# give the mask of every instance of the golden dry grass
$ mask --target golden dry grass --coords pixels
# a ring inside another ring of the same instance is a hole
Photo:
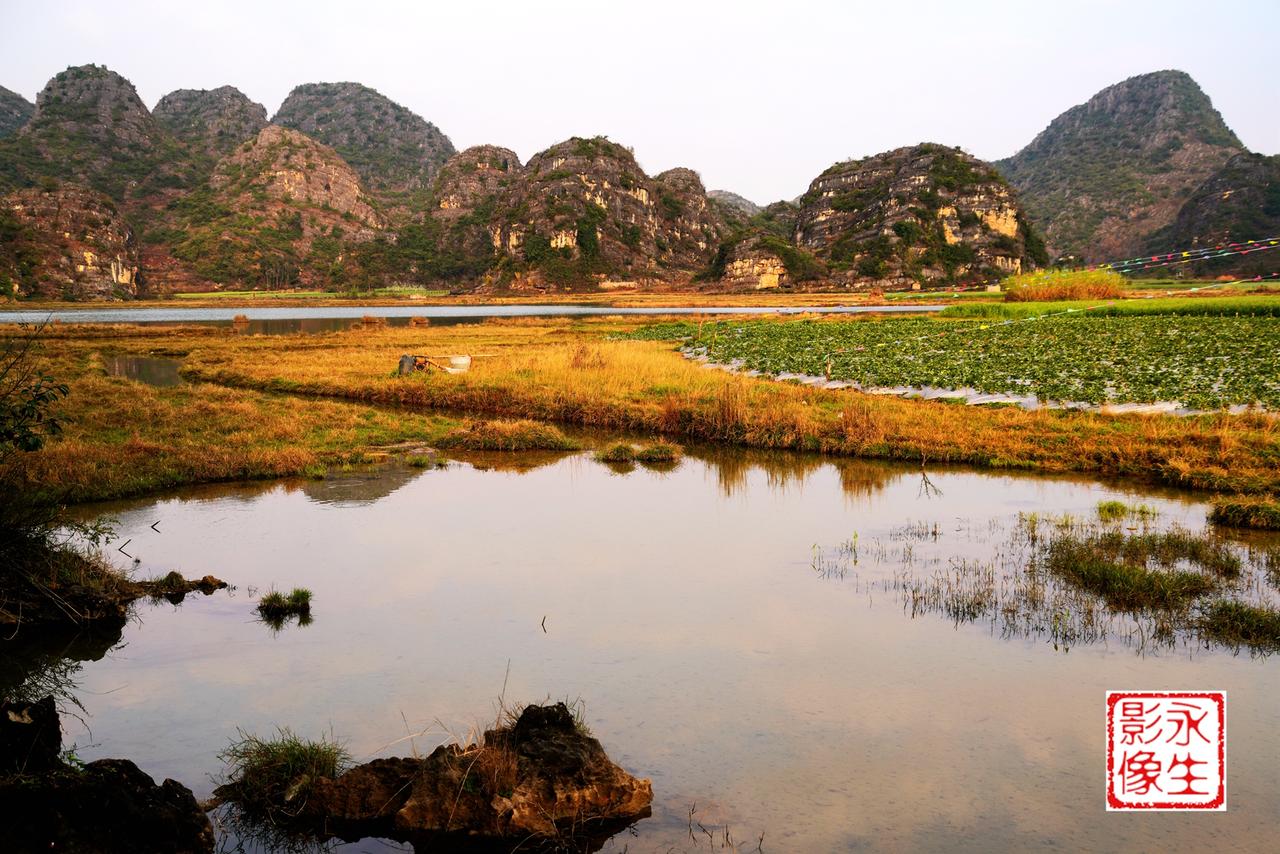
[[[607,336],[634,328],[641,320],[528,318],[467,325],[381,328],[314,335],[248,336],[177,329],[124,330],[110,338],[63,329],[43,347],[48,370],[72,381],[67,433],[30,461],[31,482],[69,490],[73,499],[133,494],[184,483],[297,474],[355,457],[372,446],[410,440],[435,443],[458,421],[422,414],[431,410],[564,423],[760,448],[784,448],[864,457],[1124,476],[1200,489],[1254,493],[1280,489],[1280,424],[1273,416],[1217,415],[1189,418],[967,407],[819,389],[711,371],[680,356],[669,343],[612,340]],[[191,386],[159,390],[101,374],[97,353],[181,354]],[[423,355],[479,354],[470,373],[394,375],[403,353]]]
[[[439,408],[677,436],[763,448],[785,448],[874,457],[1129,476],[1190,487],[1255,492],[1280,486],[1280,425],[1274,417],[1218,415],[1188,418],[966,407],[832,391],[755,379],[709,370],[683,358],[666,343],[608,340],[606,335],[635,325],[618,320],[527,319],[462,326],[340,334],[305,340],[266,337],[243,343],[200,343],[187,360],[189,375],[214,383],[245,388],[279,390],[424,409]],[[400,354],[488,353],[466,374],[391,375]]]

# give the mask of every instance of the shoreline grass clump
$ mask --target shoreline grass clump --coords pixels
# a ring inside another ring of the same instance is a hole
[[[1274,498],[1241,496],[1241,497],[1214,499],[1208,518],[1214,524],[1229,527],[1265,530],[1280,530],[1280,501]]]
[[[536,450],[559,451],[573,451],[580,447],[578,443],[566,436],[556,426],[532,420],[514,420],[472,421],[447,433],[438,444],[444,448],[466,450],[507,451],[527,451]]]
[[[230,803],[247,816],[272,823],[287,824],[302,814],[313,785],[318,779],[335,779],[352,765],[351,757],[341,744],[323,737],[318,742],[302,738],[287,728],[279,728],[274,738],[266,739],[240,731],[239,738],[217,755],[226,765],[225,782],[216,788],[215,794],[225,802]]]
[[[1197,627],[1205,636],[1225,644],[1236,646],[1245,645],[1258,652],[1280,652],[1280,612],[1270,609],[1234,601],[1217,601],[1208,606]]]

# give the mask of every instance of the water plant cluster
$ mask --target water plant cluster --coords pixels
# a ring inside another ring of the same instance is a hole
[[[1033,395],[1041,400],[1095,404],[1177,402],[1186,408],[1207,410],[1241,404],[1280,408],[1280,321],[1267,317],[1091,316],[1071,315],[1006,324],[928,319],[776,322],[660,323],[635,333],[643,338],[687,340],[688,350],[705,354],[711,362],[740,365],[766,374],[806,374],[851,382],[865,388],[904,387],[971,388],[983,393]]]
[[[895,529],[888,539],[859,543],[857,537],[831,548],[814,547],[809,563],[818,578],[851,583],[867,594],[888,593],[899,598],[908,617],[941,615],[959,624],[985,624],[1005,637],[1044,638],[1061,650],[1115,638],[1144,652],[1173,648],[1223,648],[1262,656],[1280,652],[1280,540],[1243,543],[1221,537],[1211,528],[1197,530],[1163,522],[1152,507],[1107,500],[1098,505],[1096,517],[1021,514],[1013,521],[989,520],[986,525],[946,527],[920,522]]]

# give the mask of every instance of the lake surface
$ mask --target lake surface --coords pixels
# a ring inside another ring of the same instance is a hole
[[[824,313],[831,314],[901,313],[928,313],[942,310],[945,306],[935,305],[758,307],[751,306],[699,307],[614,307],[595,305],[547,304],[522,305],[384,306],[361,307],[355,306],[200,308],[150,308],[60,309],[52,311],[0,311],[0,323],[34,323],[58,321],[64,323],[189,323],[231,326],[238,315],[249,319],[240,325],[249,334],[286,334],[298,332],[326,332],[346,329],[366,316],[387,318],[390,325],[408,325],[411,318],[424,317],[435,323],[473,322],[492,317],[531,317],[713,314],[728,315]]]
[[[445,739],[491,721],[505,682],[507,700],[583,699],[588,724],[616,762],[654,783],[654,815],[607,843],[608,852],[703,851],[712,846],[690,819],[752,851],[926,850],[1273,850],[1280,799],[1280,661],[1182,642],[1145,649],[1123,633],[1065,650],[1033,632],[1008,636],[990,621],[964,622],[904,602],[902,579],[945,573],[959,561],[1007,561],[1007,533],[1025,512],[1091,514],[1100,499],[1141,500],[1160,511],[1160,523],[1202,527],[1206,505],[1172,493],[1143,492],[1085,481],[943,470],[923,479],[918,468],[797,456],[719,452],[666,471],[612,469],[584,455],[536,457],[528,470],[507,469],[500,455],[423,472],[402,467],[323,480],[199,488],[159,499],[86,508],[115,515],[142,573],[216,574],[239,588],[172,605],[143,605],[118,646],[74,674],[85,725],[65,724],[81,758],[127,757],[158,779],[173,776],[206,798],[221,767],[215,755],[241,728],[264,735],[283,725],[311,738],[333,733],[357,759],[428,752]],[[1104,691],[1136,688],[1228,691],[1228,808],[1224,815],[1105,813]],[[312,625],[273,632],[252,615],[257,591],[296,586],[314,590]],[[387,851],[388,843],[371,840],[338,850]]]

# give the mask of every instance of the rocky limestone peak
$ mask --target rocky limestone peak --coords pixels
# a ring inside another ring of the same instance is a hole
[[[1140,75],[1103,89],[1088,101],[1061,114],[1025,148],[997,165],[1019,192],[1034,220],[1044,229],[1050,251],[1056,255],[1071,255],[1089,261],[1111,260],[1141,252],[1149,235],[1169,224],[1191,192],[1244,147],[1200,88],[1187,73],[1169,70]]]
[[[148,151],[155,148],[161,132],[130,81],[103,66],[87,65],[67,68],[51,79],[37,97],[36,111],[25,132],[41,133],[57,129],[70,136],[80,136],[104,144],[121,145]]]
[[[357,174],[331,149],[295,130],[269,125],[218,163],[206,187],[185,197],[178,206],[178,239],[172,255],[191,265],[198,277],[217,285],[276,288],[297,285],[342,287],[352,282],[352,265],[361,245],[380,239],[385,222],[363,187]]]
[[[50,178],[91,187],[121,202],[189,185],[192,172],[188,156],[151,115],[128,80],[101,66],[89,65],[69,68],[55,76],[38,95],[35,114],[20,132],[0,142],[0,169],[19,187]]]
[[[35,111],[35,105],[19,94],[4,87],[0,86],[0,139],[9,136],[17,132],[28,123]]]
[[[1195,190],[1181,208],[1170,225],[1148,238],[1147,250],[1153,254],[1170,251],[1164,247],[1189,248],[1208,247],[1226,243],[1265,239],[1280,235],[1280,155],[1268,156],[1245,152],[1234,156]],[[1186,273],[1198,275],[1243,275],[1272,272],[1278,267],[1274,251],[1245,254],[1196,264]]]
[[[355,82],[305,84],[296,87],[285,100],[272,120],[275,124],[298,130],[335,149],[359,174],[372,191],[378,193],[399,193],[429,190],[433,174],[455,153],[454,145],[438,127],[373,89]]]
[[[132,229],[111,198],[89,189],[65,184],[51,189],[29,188],[13,192],[0,200],[0,232],[6,237],[0,244],[0,287],[10,294],[55,299],[109,299],[136,296],[140,283],[138,246]]]
[[[210,180],[213,189],[237,199],[260,196],[282,203],[330,210],[338,216],[369,228],[381,228],[384,224],[381,216],[373,207],[355,171],[332,149],[315,141],[303,133],[276,125],[268,125],[250,142],[245,143],[221,161]]]
[[[575,138],[556,144],[531,158],[521,176],[502,197],[492,225],[493,247],[508,255],[518,270],[534,273],[534,278],[555,285],[581,284],[592,280],[684,279],[709,261],[719,240],[718,223],[710,213],[700,179],[689,170],[675,170],[666,181],[648,177],[628,149],[603,137]]]
[[[480,145],[466,149],[450,158],[437,173],[433,195],[433,212],[448,217],[458,216],[471,212],[510,186],[522,172],[523,167],[516,153],[509,149],[492,145]]]
[[[1030,265],[1036,247],[1012,189],[992,166],[960,150],[926,142],[865,158],[834,164],[816,178],[802,198],[795,230],[795,243],[827,264],[833,279],[848,285],[879,285],[940,284],[1016,273]]]
[[[727,190],[712,190],[707,192],[708,198],[721,209],[723,213],[745,219],[753,216],[761,211],[762,207],[740,195]]]
[[[176,138],[208,156],[217,159],[227,155],[242,143],[255,137],[267,124],[266,107],[251,100],[235,87],[223,86],[212,90],[181,89],[171,92],[160,99],[153,112],[155,119]]]

